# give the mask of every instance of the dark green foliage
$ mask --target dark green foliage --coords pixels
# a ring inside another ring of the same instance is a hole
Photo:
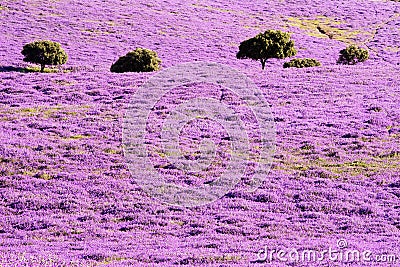
[[[128,53],[124,56],[120,57],[111,67],[110,71],[118,73],[129,72],[146,72],[157,71],[159,68],[159,64],[162,61],[158,57],[156,52],[148,49],[136,48],[135,50]]]
[[[340,55],[338,60],[337,63],[340,64],[344,64],[353,65],[359,63],[357,62],[362,62],[366,61],[369,57],[369,53],[368,50],[360,48],[354,45],[351,45],[346,48],[340,51]]]
[[[260,33],[254,37],[249,39],[242,42],[239,47],[239,51],[236,56],[239,59],[243,59],[247,58],[255,60],[260,60],[263,69],[265,68],[265,64],[268,59],[273,58],[283,59],[284,58],[294,56],[297,52],[294,46],[294,42],[290,38],[290,34],[277,30],[268,30],[263,33]]]
[[[66,64],[68,57],[65,51],[61,47],[59,43],[47,40],[42,41],[37,41],[24,45],[23,49],[21,53],[25,56],[23,61],[41,65],[40,71],[43,72],[46,65],[57,65]]]
[[[300,68],[309,67],[320,66],[321,64],[320,62],[314,59],[308,58],[296,58],[298,59],[293,59],[288,62],[285,62],[283,66],[284,68],[288,68],[293,67]]]

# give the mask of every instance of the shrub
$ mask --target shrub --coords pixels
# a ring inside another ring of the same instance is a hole
[[[68,57],[65,51],[61,47],[59,43],[47,40],[43,41],[37,41],[24,45],[23,49],[21,53],[25,56],[23,61],[32,63],[36,64],[40,64],[40,72],[44,72],[45,65],[57,65],[66,64]]]
[[[109,71],[118,73],[129,72],[146,72],[157,71],[159,68],[159,64],[162,61],[158,57],[156,52],[148,49],[137,48],[133,51],[129,52],[124,56],[120,57],[111,67]]]
[[[293,59],[288,62],[285,62],[283,66],[284,68],[288,68],[293,67],[300,68],[309,67],[320,66],[321,64],[320,62],[314,59],[308,58],[296,58],[298,59]]]
[[[340,64],[344,64],[353,65],[359,62],[363,62],[367,60],[369,56],[368,50],[360,48],[354,45],[351,45],[340,51],[340,55],[338,60],[337,63]]]
[[[288,57],[294,56],[297,52],[294,46],[294,42],[290,38],[290,34],[277,30],[268,30],[263,33],[260,33],[254,37],[249,39],[242,42],[239,47],[239,51],[236,56],[238,59],[242,59],[247,58],[254,60],[260,60],[263,69],[265,68],[265,64],[268,59],[273,58],[277,58],[282,59]]]

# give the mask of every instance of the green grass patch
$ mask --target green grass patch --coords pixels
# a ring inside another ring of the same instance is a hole
[[[121,152],[122,151],[109,148],[105,148],[107,149],[104,149],[104,152],[108,154],[121,154]]]
[[[69,137],[68,139],[80,139],[89,138],[92,136],[88,134],[87,135],[83,135],[79,134],[78,135],[74,135]]]
[[[375,173],[390,170],[400,170],[400,151],[393,151],[391,152],[367,159],[361,159],[352,161],[340,162],[332,158],[324,158],[310,159],[302,154],[289,154],[282,159],[275,162],[277,163],[273,168],[277,170],[281,170],[288,174],[300,173],[302,175],[307,175],[307,171],[324,172],[333,175],[328,175],[327,178],[331,177],[334,178],[346,178],[346,176],[356,176],[360,175],[368,177]]]
[[[21,72],[26,72],[24,73],[33,72],[40,72],[40,67],[36,66],[31,66],[27,67],[21,70]],[[55,73],[59,72],[59,70],[54,68],[44,68],[44,73]]]
[[[41,179],[48,180],[52,179],[52,176],[50,174],[46,173],[41,173],[36,176]]]
[[[400,151],[391,151],[391,152],[378,155],[378,158],[384,159],[382,158],[396,159],[394,158],[400,159]]]
[[[360,30],[355,30],[341,29],[337,27],[345,22],[343,21],[338,21],[334,19],[328,17],[322,16],[318,16],[314,19],[306,18],[290,17],[286,20],[288,20],[287,24],[301,29],[305,31],[307,35],[319,38],[329,38],[341,41],[347,43],[353,43],[357,36],[362,33]]]
[[[87,105],[76,105],[66,106],[58,105],[56,106],[38,106],[30,107],[14,108],[0,109],[1,114],[11,114],[15,115],[15,114],[28,117],[33,116],[39,116],[42,118],[65,118],[68,116],[77,116],[82,113],[86,113],[84,112],[91,107]]]

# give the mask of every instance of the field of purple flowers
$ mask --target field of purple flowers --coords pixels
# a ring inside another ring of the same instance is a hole
[[[389,266],[388,261],[379,263],[378,255],[400,255],[400,2],[378,0],[346,1],[230,1],[129,0],[125,1],[75,0],[2,0],[0,7],[0,266],[165,266],[176,265],[201,266],[345,266],[341,260],[285,263],[277,261],[268,264],[257,260],[260,249],[313,250],[338,249],[337,240],[346,241],[348,249],[372,252],[372,262],[357,262],[350,266]],[[261,187],[254,192],[247,192],[239,186],[218,201],[203,206],[187,208],[164,205],[146,194],[130,175],[122,150],[122,124],[126,108],[133,94],[153,73],[110,73],[109,68],[118,58],[137,47],[144,47],[157,51],[163,69],[185,62],[210,61],[225,64],[247,75],[263,92],[271,107],[276,127],[276,149],[270,171]],[[269,60],[263,72],[259,62],[235,59],[239,43],[267,29],[278,29],[291,32],[299,57],[315,58],[321,62],[321,67],[298,69],[281,67],[286,60]],[[69,55],[69,61],[56,73],[24,72],[29,65],[22,61],[21,47],[30,41],[48,39],[59,42]],[[339,51],[352,43],[369,48],[370,59],[355,66],[336,65]]]

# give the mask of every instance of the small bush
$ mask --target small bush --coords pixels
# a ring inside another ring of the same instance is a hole
[[[360,48],[354,45],[351,45],[346,48],[340,51],[340,55],[338,60],[337,62],[338,64],[342,64],[353,65],[359,63],[357,62],[362,62],[366,61],[369,57],[369,53],[368,50]]]
[[[110,71],[115,73],[132,72],[148,72],[155,71],[159,70],[159,64],[162,61],[158,57],[156,52],[148,49],[136,48],[135,50],[128,53],[124,56],[121,57],[111,66]]]
[[[40,64],[40,72],[44,72],[45,65],[57,65],[66,64],[68,57],[65,51],[61,47],[59,43],[47,40],[43,41],[37,41],[24,45],[23,49],[21,53],[25,56],[23,61],[32,63],[36,64]]]
[[[284,68],[288,68],[293,67],[300,68],[309,67],[320,66],[321,64],[320,62],[314,59],[306,58],[296,58],[298,59],[293,59],[288,62],[285,62],[283,66]]]

